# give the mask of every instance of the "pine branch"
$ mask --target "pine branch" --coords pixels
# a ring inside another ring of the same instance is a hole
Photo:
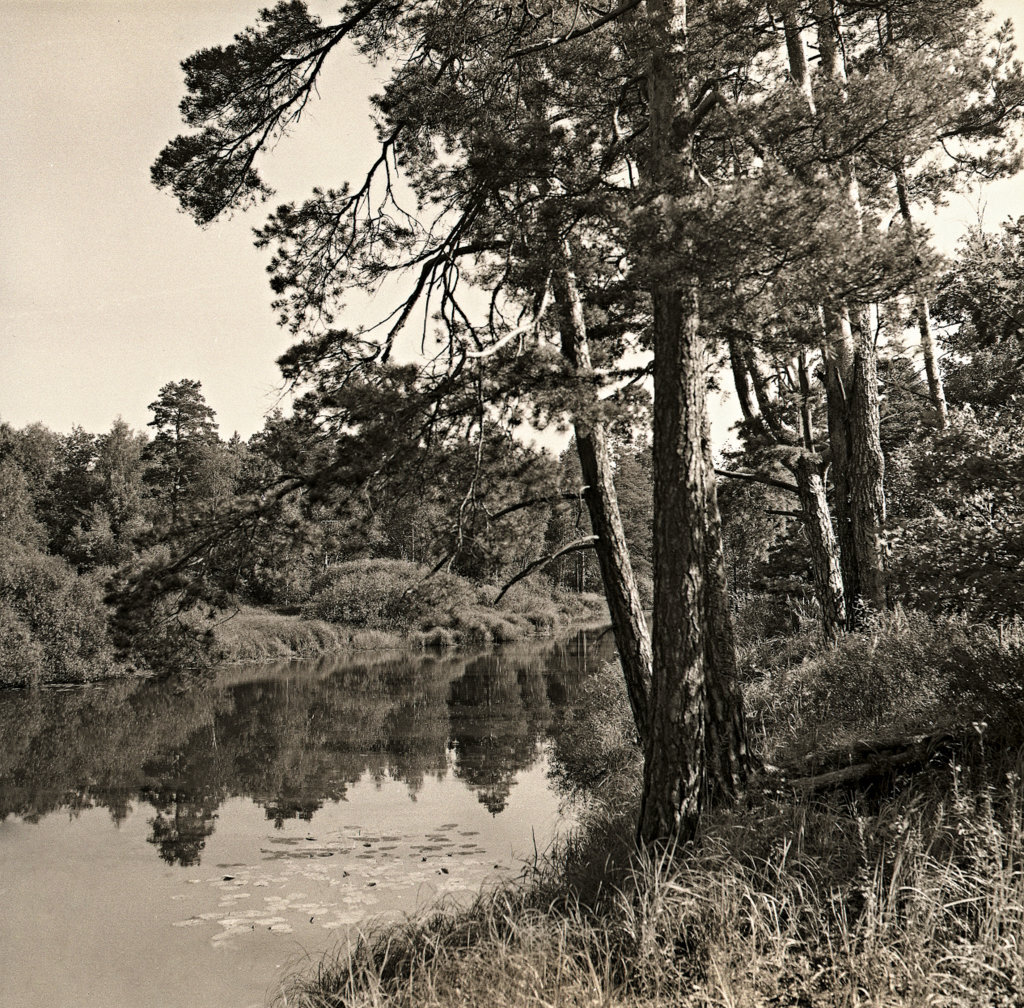
[[[726,470],[716,468],[714,471],[716,475],[729,478],[755,482],[794,494],[799,494],[799,489],[796,484],[776,479],[757,473],[746,473]]]
[[[576,541],[546,556],[532,562],[508,582],[504,586],[491,604],[496,605],[513,586],[528,576],[535,570],[567,554],[595,547],[598,538],[595,534]]]
[[[511,58],[516,59],[560,45],[572,40],[588,35],[621,16],[639,6],[640,0],[627,0],[619,6],[581,28],[571,30],[559,36],[553,36],[531,44],[514,51],[510,54]]]

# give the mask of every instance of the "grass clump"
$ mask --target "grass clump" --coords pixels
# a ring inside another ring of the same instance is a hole
[[[221,622],[216,629],[216,653],[219,660],[233,662],[263,662],[315,657],[341,649],[348,643],[348,635],[341,627],[319,620],[306,619],[296,615],[286,615],[251,607],[244,607]]]

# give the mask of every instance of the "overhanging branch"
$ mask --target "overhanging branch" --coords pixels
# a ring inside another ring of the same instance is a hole
[[[591,548],[597,543],[598,536],[592,535],[576,541],[552,553],[532,562],[508,582],[504,586],[494,600],[495,606],[515,584],[524,579],[535,570],[567,554]]]

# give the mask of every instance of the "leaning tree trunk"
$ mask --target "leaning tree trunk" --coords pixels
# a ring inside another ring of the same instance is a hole
[[[584,494],[593,532],[597,538],[595,546],[628,696],[639,738],[645,741],[649,731],[648,693],[652,664],[651,642],[619,511],[605,429],[601,422],[577,419],[574,425],[577,450],[586,489]],[[578,370],[589,371],[591,366],[588,338],[582,303],[576,278],[571,265],[571,250],[564,240],[559,251],[559,260],[553,272],[555,299],[559,310],[562,355]]]
[[[709,420],[705,410],[702,446],[705,486],[705,605],[706,635],[705,648],[707,708],[705,723],[708,786],[712,795],[736,795],[745,777],[749,764],[745,719],[743,715],[743,699],[739,680],[720,515],[718,504]]]
[[[880,445],[876,352],[866,309],[857,312],[856,325],[849,304],[826,305],[823,315],[827,343],[823,350],[828,427],[835,497],[834,501],[848,624],[857,619],[864,606],[880,609],[886,606],[883,536],[885,518],[884,459]],[[782,9],[791,77],[805,98],[811,117],[818,117],[795,0],[783,0]],[[833,0],[815,0],[814,13],[817,24],[821,73],[844,86],[846,79],[838,40],[840,31]],[[858,221],[862,218],[856,167],[849,157],[841,157],[836,165],[847,185],[847,200]]]

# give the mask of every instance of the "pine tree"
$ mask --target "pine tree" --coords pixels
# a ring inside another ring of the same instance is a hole
[[[217,426],[214,412],[205,401],[199,380],[184,379],[166,384],[160,389],[158,398],[148,406],[154,416],[147,426],[153,427],[156,433],[146,450],[147,466],[146,481],[166,497],[170,530],[177,531],[191,518],[190,505],[195,501],[201,469],[209,449],[218,443]]]

